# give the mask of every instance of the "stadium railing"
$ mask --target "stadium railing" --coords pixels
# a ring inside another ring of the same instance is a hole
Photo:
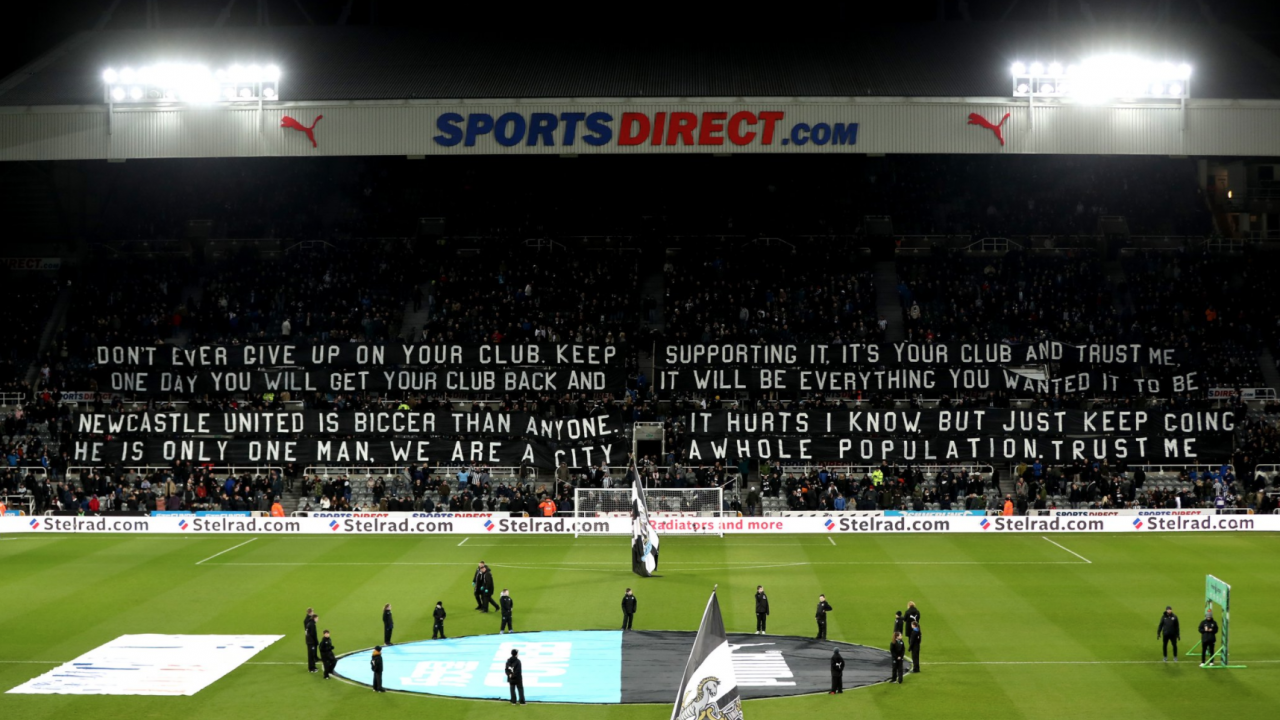
[[[200,466],[214,475],[239,475],[247,471],[255,475],[264,475],[273,469],[283,475],[283,467],[277,466],[218,466]],[[169,465],[148,465],[146,466],[124,466],[123,469],[127,472],[131,471],[136,474],[143,475],[172,470]],[[66,476],[70,477],[74,474],[78,477],[83,475],[85,471],[94,471],[106,469],[106,466],[68,466]]]
[[[326,476],[333,475],[352,475],[367,476],[372,475],[395,476],[403,472],[405,465],[396,466],[349,466],[345,467],[333,466],[311,466],[304,468],[303,474],[307,476],[316,475]],[[491,477],[514,478],[519,476],[520,467],[516,466],[486,466]],[[465,469],[470,466],[437,466],[432,468],[434,475],[443,476],[456,476],[457,471]],[[529,481],[534,482],[537,478],[536,468],[527,468],[530,474]]]
[[[24,507],[27,515],[33,514],[35,498],[24,490],[21,494],[11,495],[4,496],[5,505],[10,508],[16,510]]]
[[[782,465],[777,467],[783,475],[784,479],[787,474],[801,474],[808,475],[810,471],[818,472],[825,470],[829,473],[868,475],[881,466],[875,465],[802,465],[798,466]],[[955,472],[967,471],[971,473],[978,472],[989,478],[994,471],[994,467],[990,464],[928,465],[913,465],[909,467],[923,473],[935,475],[944,470]],[[893,468],[902,466],[889,466]]]
[[[0,392],[0,406],[11,406],[21,405],[26,396],[24,393],[16,393]]]
[[[1222,466],[1216,463],[1195,463],[1193,464],[1149,464],[1129,465],[1129,471],[1131,472],[1137,469],[1141,469],[1148,473],[1169,474],[1176,474],[1183,471],[1216,469]],[[1231,473],[1235,473],[1234,465],[1228,464],[1227,466]]]

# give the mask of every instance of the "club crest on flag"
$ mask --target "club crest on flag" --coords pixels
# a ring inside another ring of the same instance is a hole
[[[722,708],[716,699],[720,689],[721,680],[714,676],[709,676],[702,679],[695,690],[686,694],[676,720],[741,720],[742,714],[740,698],[735,697]]]
[[[678,690],[671,720],[742,720],[743,716],[740,693],[716,593],[713,591],[704,614]]]

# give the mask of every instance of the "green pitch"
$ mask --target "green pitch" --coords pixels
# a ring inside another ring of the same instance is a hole
[[[922,610],[925,638],[921,672],[902,686],[879,685],[842,695],[748,701],[744,711],[749,720],[828,718],[1143,718],[1274,718],[1280,698],[1280,536],[1259,534],[1137,534],[1133,535],[833,536],[664,537],[660,578],[642,579],[629,572],[626,538],[516,537],[258,537],[221,536],[24,536],[0,539],[0,692],[113,639],[129,633],[238,633],[287,636],[203,692],[188,698],[0,695],[3,717],[119,719],[380,718],[669,718],[670,706],[525,706],[374,692],[306,672],[301,620],[306,606],[315,606],[341,654],[381,641],[380,608],[393,603],[399,642],[431,637],[430,609],[438,599],[446,602],[449,636],[497,632],[499,617],[473,611],[470,580],[477,559],[493,565],[498,588],[509,587],[517,604],[515,630],[618,628],[623,588],[633,586],[639,598],[636,629],[695,629],[712,585],[718,583],[728,630],[754,631],[753,588],[765,584],[772,604],[771,633],[813,635],[812,608],[820,591],[832,602],[829,638],[887,647],[894,612],[913,599]],[[1208,572],[1233,584],[1233,657],[1249,669],[1206,672],[1185,656],[1178,665],[1161,663],[1155,625],[1164,606],[1171,603],[1182,619],[1184,653],[1194,642]]]

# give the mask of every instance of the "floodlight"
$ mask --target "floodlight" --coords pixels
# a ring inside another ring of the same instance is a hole
[[[191,63],[158,63],[137,68],[107,69],[102,74],[108,98],[133,101],[201,103],[221,100],[236,101],[279,98],[278,82],[281,72],[277,65],[233,65],[229,68],[212,69],[206,65]]]
[[[1021,97],[1040,95],[1094,100],[1185,97],[1190,96],[1189,87],[1190,65],[1154,61],[1127,55],[1103,55],[1088,58],[1066,65],[1065,73],[1063,63],[1056,61],[1048,63],[1033,61],[1028,64],[1017,62],[1012,65],[1012,83],[1014,96]]]

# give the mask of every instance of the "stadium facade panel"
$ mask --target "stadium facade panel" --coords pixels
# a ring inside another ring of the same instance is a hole
[[[647,98],[643,99],[597,99],[326,102],[139,107],[75,106],[0,109],[0,161],[238,157],[665,154],[1020,154],[1280,156],[1280,101],[1189,100],[1184,108],[1177,103],[1115,103],[1103,106],[1019,101],[999,98]]]

